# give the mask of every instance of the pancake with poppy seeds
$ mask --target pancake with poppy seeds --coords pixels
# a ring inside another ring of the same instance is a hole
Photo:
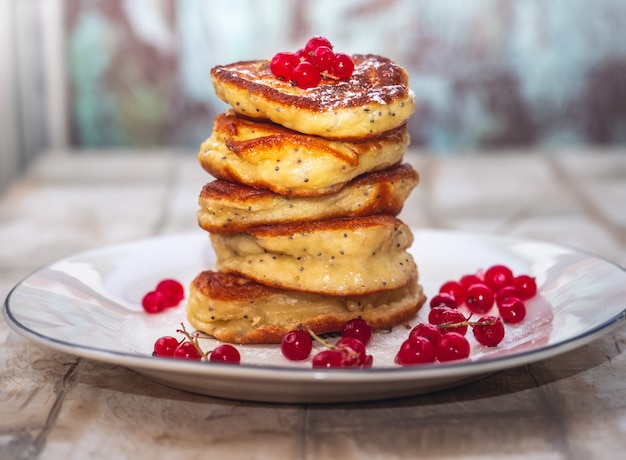
[[[214,67],[210,72],[216,95],[230,105],[238,114],[254,118],[267,119],[291,129],[302,133],[337,139],[359,139],[376,136],[403,125],[415,109],[414,94],[408,85],[408,73],[401,67],[385,57],[370,54],[352,56],[355,66],[353,74],[344,80],[324,76],[319,85],[304,90],[272,75],[268,61],[244,61]]]
[[[400,163],[410,140],[407,128],[403,125],[384,135],[360,141],[333,141],[292,131],[274,123],[253,121],[236,115],[231,111],[216,116],[212,134],[201,146],[198,157],[201,166],[216,178],[240,183],[259,188],[265,188],[284,195],[293,196],[318,196],[336,192],[348,182],[358,176],[367,172],[381,170]]]
[[[367,294],[400,288],[416,276],[417,268],[413,258],[406,250],[413,243],[413,236],[409,227],[397,218],[387,215],[375,215],[364,217],[331,219],[320,221],[268,225],[254,228],[242,233],[211,233],[210,237],[216,256],[216,267],[218,271],[240,275],[272,287],[341,296]]]
[[[411,320],[426,300],[422,288],[416,281],[416,276],[403,286],[397,289],[359,296],[334,296],[273,288],[239,276],[208,270],[199,273],[190,284],[187,311],[188,320],[196,329],[225,342],[245,344],[279,343],[286,333],[299,327],[321,334],[340,331],[347,321],[359,317],[365,320],[376,330],[388,329]]]
[[[381,214],[397,215],[401,211],[405,201],[419,180],[418,174],[408,163],[381,171],[363,175],[353,180],[336,193],[315,197],[291,197],[275,193],[265,189],[258,189],[235,182],[216,180],[204,185],[199,197],[198,222],[201,228],[214,233],[226,233],[241,232],[257,226],[263,225],[322,220],[339,217],[354,217]]]

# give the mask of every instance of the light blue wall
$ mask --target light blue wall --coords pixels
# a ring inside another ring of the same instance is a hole
[[[212,117],[226,106],[215,98],[208,74],[212,66],[240,60],[270,58],[276,51],[298,49],[312,34],[330,37],[338,50],[351,53],[378,53],[393,59],[408,69],[419,106],[409,125],[414,143],[441,152],[516,145],[573,146],[592,143],[626,144],[626,2],[622,0],[331,0],[140,1],[72,0],[67,2],[68,62],[74,142],[81,146],[197,145],[210,134]]]

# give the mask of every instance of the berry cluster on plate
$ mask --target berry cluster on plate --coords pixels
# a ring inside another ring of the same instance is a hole
[[[512,270],[503,264],[490,266],[487,270],[465,275],[458,280],[447,281],[441,285],[438,293],[431,298],[427,323],[421,323],[414,327],[396,355],[395,362],[401,365],[409,365],[451,361],[469,357],[471,348],[466,336],[467,331],[471,328],[476,341],[484,346],[495,347],[502,341],[505,335],[505,322],[512,324],[521,322],[526,315],[525,301],[535,296],[537,289],[536,280],[525,273],[515,276]],[[458,308],[465,305],[469,311],[469,317]],[[481,315],[478,320],[472,321],[473,314]],[[495,305],[498,314],[490,314]]]

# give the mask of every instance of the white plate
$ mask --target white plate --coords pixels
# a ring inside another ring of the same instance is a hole
[[[171,276],[187,284],[200,270],[214,266],[214,256],[205,232],[150,239],[88,251],[68,257],[36,272],[16,286],[5,301],[4,312],[7,322],[20,334],[41,344],[78,356],[128,367],[158,382],[184,390],[220,397],[273,402],[330,402],[380,399],[419,394],[465,383],[490,373],[554,356],[589,342],[616,326],[625,318],[626,272],[619,267],[599,258],[557,245],[523,239],[414,229],[415,241],[411,250],[420,268],[420,282],[431,297],[442,283],[496,263],[506,264],[517,273],[527,273],[536,277],[540,292],[528,305],[528,315],[521,325],[507,326],[506,338],[497,348],[487,348],[473,342],[470,359],[453,363],[402,368],[393,364],[394,354],[409,331],[401,326],[388,334],[377,334],[368,348],[374,356],[374,368],[358,370],[313,370],[308,362],[298,364],[285,360],[276,345],[240,346],[242,365],[214,364],[151,357],[153,343],[161,335],[174,335],[182,320],[187,325],[183,306],[152,316],[144,313],[140,304],[141,296],[163,278]],[[423,308],[414,324],[424,319],[429,308]],[[205,348],[210,350],[215,341],[206,338]]]

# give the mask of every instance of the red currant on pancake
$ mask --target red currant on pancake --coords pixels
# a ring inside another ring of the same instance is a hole
[[[307,55],[311,55],[317,48],[322,47],[326,47],[332,50],[333,46],[330,41],[326,38],[321,36],[315,36],[308,40],[304,48],[304,53]]]
[[[282,354],[288,359],[294,361],[300,361],[308,358],[312,350],[312,340],[310,335],[305,330],[297,329],[289,332],[283,336],[280,346]]]
[[[502,340],[504,338],[505,332],[504,326],[501,318],[494,316],[485,316],[480,318],[478,322],[474,323],[473,328],[472,326],[474,336],[479,343],[486,346],[493,347],[499,344]]]
[[[292,80],[293,71],[300,61],[300,59],[297,54],[288,52],[278,52],[272,59],[270,63],[270,69],[273,75],[284,80]]]
[[[324,46],[320,46],[312,52],[309,61],[321,72],[325,72],[330,70],[334,62],[335,58],[334,53],[331,48]]]
[[[349,55],[342,53],[336,53],[334,62],[330,71],[331,74],[340,79],[347,78],[351,76],[354,70],[354,63],[352,59]]]
[[[312,63],[306,61],[302,61],[296,66],[293,71],[292,78],[298,87],[302,89],[306,89],[317,86],[320,83],[321,79],[319,71],[315,67]]]
[[[223,344],[218,346],[210,353],[209,360],[211,362],[220,362],[232,364],[240,364],[240,354],[238,350],[233,346],[228,344]]]

